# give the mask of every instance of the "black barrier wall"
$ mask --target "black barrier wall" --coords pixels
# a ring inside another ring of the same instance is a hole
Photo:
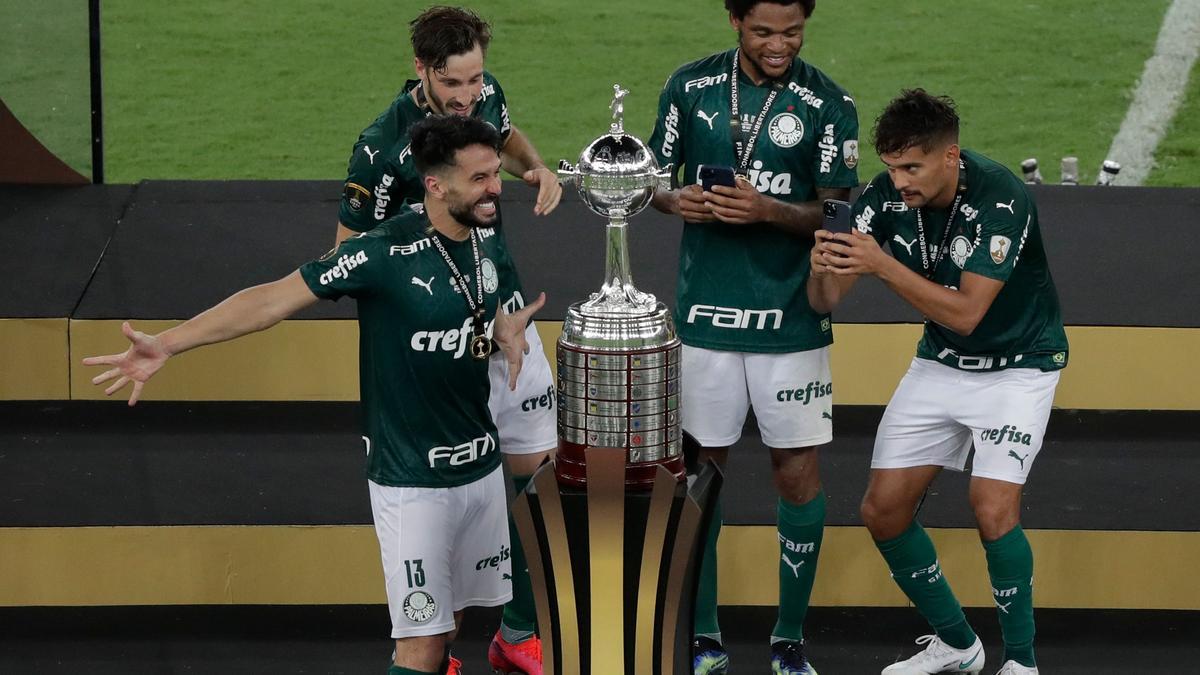
[[[9,252],[37,246],[21,275],[36,292],[0,294],[0,317],[35,317],[177,319],[188,318],[241,288],[280,277],[333,246],[339,184],[333,181],[277,182],[223,181],[149,181],[133,187],[120,185],[33,189],[0,185],[0,244]],[[1050,261],[1067,325],[1200,327],[1200,266],[1193,260],[1200,243],[1200,189],[1033,186]],[[525,185],[509,181],[502,198],[503,225],[527,291],[546,290],[550,298],[537,319],[558,320],[570,304],[599,288],[603,274],[603,219],[588,210],[572,192],[548,218],[531,215],[535,193]],[[639,287],[673,305],[681,223],[649,208],[631,220],[630,244],[634,278]],[[920,322],[919,316],[875,281],[867,280],[836,313],[835,321],[851,323]],[[354,305],[322,303],[296,318],[351,318]]]

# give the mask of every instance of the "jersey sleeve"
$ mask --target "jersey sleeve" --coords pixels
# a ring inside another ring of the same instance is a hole
[[[343,296],[362,297],[370,294],[380,276],[378,270],[386,259],[375,244],[379,238],[369,235],[360,234],[348,238],[335,248],[320,258],[306,263],[299,268],[299,272],[311,291],[320,298],[334,300]]]
[[[671,163],[672,187],[677,183],[676,179],[685,161],[682,140],[682,101],[677,77],[673,75],[666,83],[660,95],[656,122],[648,144],[662,168]]]
[[[364,232],[378,225],[373,216],[374,211],[375,187],[379,181],[385,159],[381,152],[381,148],[371,144],[371,137],[361,135],[349,159],[347,177],[342,189],[338,217],[341,224],[354,231]]]
[[[963,267],[964,271],[972,272],[998,281],[1007,281],[1016,265],[1030,225],[1036,217],[1033,204],[1024,190],[1019,187],[1006,193],[991,191],[987,201],[976,206],[980,213],[975,246]]]
[[[852,207],[852,217],[855,228],[860,232],[872,235],[881,246],[888,239],[888,229],[883,207],[886,197],[881,186],[889,182],[886,173],[882,173],[868,184]]]
[[[859,182],[856,168],[858,164],[858,146],[859,126],[856,108],[851,98],[839,92],[835,96],[841,96],[842,100],[830,100],[821,113],[821,126],[818,130],[818,150],[813,158],[812,174],[818,187],[835,188],[856,187]]]
[[[499,82],[489,76],[485,81],[483,93],[484,97],[480,104],[480,117],[494,126],[500,132],[502,144],[507,143],[512,131],[512,125],[505,96]]]

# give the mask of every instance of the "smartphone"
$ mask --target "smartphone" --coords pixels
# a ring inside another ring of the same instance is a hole
[[[852,231],[851,208],[850,203],[839,200],[825,200],[823,204],[823,211],[824,219],[823,223],[824,229],[830,232],[848,234]]]
[[[727,166],[700,164],[697,170],[697,178],[703,190],[711,192],[714,185],[722,185],[730,187],[736,187],[734,168]]]

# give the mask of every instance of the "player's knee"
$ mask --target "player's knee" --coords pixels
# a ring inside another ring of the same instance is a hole
[[[974,513],[981,538],[985,541],[994,541],[1013,529],[1019,523],[1019,509],[1013,505],[999,500],[985,500],[972,504]]]
[[[772,450],[772,469],[773,481],[780,496],[786,500],[796,504],[803,504],[815,499],[821,488],[816,449],[809,448],[800,450]]]
[[[448,639],[448,634],[401,638],[396,639],[394,663],[399,666],[429,671],[437,669],[443,660]]]
[[[860,517],[873,538],[878,541],[892,539],[900,535],[908,526],[912,519],[911,512],[906,512],[891,505],[886,504],[868,494],[864,498],[860,506]]]

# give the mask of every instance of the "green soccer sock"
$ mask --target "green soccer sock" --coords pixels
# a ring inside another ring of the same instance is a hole
[[[967,622],[965,616],[944,575],[933,544],[928,535],[915,518],[908,528],[899,536],[890,540],[874,542],[891,570],[893,579],[944,642],[957,649],[966,649],[974,643],[976,635]]]
[[[712,521],[703,550],[694,614],[695,619],[694,634],[699,635],[720,634],[717,612],[717,544],[723,517],[721,502],[718,498],[712,516]]]
[[[1023,666],[1031,668],[1036,667],[1033,647],[1035,628],[1032,595],[1033,557],[1031,548],[1021,526],[1017,525],[1014,529],[993,542],[983,542],[994,599],[1005,644],[1005,655],[1002,661],[1015,660]]]
[[[826,508],[825,492],[819,491],[815,498],[804,504],[792,504],[780,498],[777,504],[777,527],[780,550],[779,573],[780,596],[777,622],[772,633],[772,640],[803,640],[803,624],[807,613],[822,540]]]
[[[502,625],[511,631],[533,634],[536,630],[536,615],[535,602],[528,570],[528,565],[510,508],[508,519],[510,535],[511,569],[513,597],[503,608]],[[532,479],[532,476],[520,476],[514,475],[513,478],[516,494],[520,494]]]
[[[423,671],[401,667],[401,666],[392,665],[387,671],[387,675],[439,675],[437,672]]]

